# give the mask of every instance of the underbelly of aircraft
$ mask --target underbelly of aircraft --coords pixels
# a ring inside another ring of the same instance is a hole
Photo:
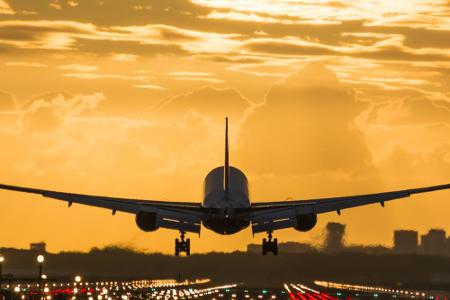
[[[250,222],[246,220],[239,219],[233,218],[215,218],[203,221],[203,225],[207,228],[219,234],[226,235],[228,235],[236,233],[246,228],[250,225]]]

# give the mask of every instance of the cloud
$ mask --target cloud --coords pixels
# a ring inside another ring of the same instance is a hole
[[[385,126],[409,126],[420,125],[445,124],[450,127],[450,102],[443,100],[433,100],[418,96],[414,97],[408,97],[396,101],[392,101],[375,104],[372,107],[366,114],[366,120],[370,123],[381,124]]]
[[[213,5],[201,2],[196,4],[180,3],[166,6],[155,3],[151,4],[150,14],[160,11],[161,15],[151,24],[130,20],[124,23],[122,18],[118,18],[116,24],[109,21],[105,24],[86,10],[101,7],[119,8],[134,14],[142,14],[143,10],[137,11],[131,7],[140,7],[146,3],[139,1],[126,5],[115,4],[109,1],[91,4],[81,1],[75,8],[63,1],[55,2],[63,8],[59,11],[23,3],[19,0],[15,5],[24,9],[41,11],[45,10],[44,16],[48,16],[48,20],[33,20],[34,16],[28,16],[29,20],[9,20],[0,22],[0,39],[6,47],[18,48],[30,51],[42,50],[65,51],[69,50],[85,53],[108,54],[113,60],[134,62],[137,57],[171,53],[186,56],[198,55],[213,61],[228,63],[241,63],[245,60],[259,60],[263,57],[293,56],[297,57],[308,56],[326,57],[333,56],[342,56],[390,61],[439,61],[448,60],[450,56],[446,42],[450,33],[449,29],[422,29],[410,26],[407,22],[400,25],[374,24],[368,21],[373,19],[338,18],[339,11],[335,5],[322,3],[318,5],[323,13],[330,12],[331,18],[298,18],[299,9],[302,5],[289,4],[289,14],[280,13],[286,8],[283,4],[280,12],[260,11],[260,7],[254,11],[237,10],[222,7],[219,11]],[[229,13],[233,14],[256,15],[261,18],[275,18],[275,22],[255,22],[247,20],[212,19],[207,16]],[[169,16],[177,15],[183,11],[173,12],[173,6],[187,7],[182,21],[170,21]],[[346,13],[360,9],[370,13],[366,7],[344,4]],[[286,20],[305,24],[282,24],[281,20]],[[317,24],[316,20],[326,20],[330,21]],[[244,52],[240,59],[236,53]],[[422,44],[418,36],[424,36]],[[265,35],[257,34],[264,31]],[[307,7],[315,6],[309,3]]]
[[[444,183],[450,174],[450,141],[445,142],[431,145],[424,149],[416,149],[399,141],[390,145],[385,157],[377,163],[377,167],[390,181],[394,182],[401,178],[408,178],[408,181],[415,182],[420,182],[424,181],[423,174],[427,174],[427,180],[431,182]]]
[[[22,117],[22,125],[24,129],[28,131],[42,132],[59,129],[65,122],[70,122],[71,118],[77,117],[86,111],[94,109],[104,98],[103,94],[99,93],[89,95],[77,95],[70,97],[59,94],[52,98],[47,97],[41,98],[39,97],[27,103],[26,108]]]
[[[91,24],[87,24],[70,21],[48,21],[44,20],[34,21],[21,21],[13,20],[11,21],[0,21],[0,38],[3,43],[17,48],[30,49],[41,49],[64,50],[73,49],[77,37],[86,36],[91,36],[95,35],[95,27]]]
[[[406,60],[423,61],[447,61],[450,57],[450,52],[437,51],[429,48],[420,51],[404,47],[402,43],[404,37],[398,36],[393,36],[370,45],[352,44],[354,45],[338,46],[325,44],[292,37],[282,39],[266,38],[255,38],[248,41],[243,44],[243,48],[253,53],[259,53],[266,54],[270,56],[277,54],[295,56],[346,56],[358,58],[367,58],[377,60],[387,60],[402,61]]]
[[[165,90],[167,89],[163,87],[158,85],[152,84],[141,84],[139,85],[134,85],[134,87],[142,89],[146,89],[159,90]]]
[[[166,74],[172,77],[176,80],[193,81],[205,82],[218,84],[226,82],[224,80],[217,78],[215,78],[215,74],[213,73],[207,72],[185,71],[178,71],[174,72],[169,72]]]
[[[12,0],[12,4],[15,9],[19,11],[34,11],[39,15],[39,19],[47,19],[51,20],[60,19],[71,19],[96,23],[103,26],[107,26],[120,24],[124,25],[135,24],[141,25],[146,24],[151,20],[160,23],[166,23],[169,21],[176,23],[190,22],[196,18],[196,16],[206,14],[210,9],[192,3],[191,1],[185,0],[177,1],[169,3],[163,3],[157,0],[134,0],[123,2],[111,0],[97,1],[86,0],[70,1],[61,0],[56,2],[63,9],[57,10],[49,7],[49,1]],[[98,10],[107,11],[109,13],[99,14]],[[151,7],[151,9],[146,8]]]
[[[416,28],[412,28],[410,29],[405,29],[405,46],[413,48],[443,48],[447,49],[450,48],[450,30],[446,29],[440,29]]]
[[[257,56],[247,55],[236,55],[232,53],[227,53],[226,55],[222,54],[203,54],[195,55],[193,56],[207,61],[209,61],[221,63],[227,63],[240,64],[242,63],[247,64],[256,63],[260,63],[265,61],[265,59]]]
[[[206,117],[221,125],[227,116],[236,122],[242,120],[247,110],[252,107],[251,102],[236,90],[231,88],[220,89],[208,86],[197,90],[169,98],[164,101],[156,108],[154,112],[156,117],[182,120],[190,113],[194,111],[201,116]]]
[[[8,15],[13,15],[15,13],[11,8],[9,4],[4,0],[0,0],[0,16],[1,14]]]
[[[47,65],[45,64],[40,63],[26,62],[6,62],[5,64],[6,66],[19,67],[27,67],[40,68],[47,67]]]
[[[425,3],[419,0],[401,1],[395,6],[389,5],[388,3],[376,1],[368,3],[353,2],[345,1],[316,1],[310,2],[306,1],[291,3],[293,2],[273,1],[271,0],[259,1],[257,6],[251,1],[242,1],[236,6],[234,1],[218,1],[195,0],[194,3],[208,7],[212,10],[206,17],[216,19],[253,22],[261,24],[273,23],[277,23],[281,24],[285,23],[292,24],[298,23],[317,24],[333,24],[344,21],[355,20],[366,20],[369,24],[380,25],[396,25],[400,24],[421,25],[424,23],[430,23],[436,26],[446,26],[447,24],[445,17],[449,10],[445,6],[444,1],[429,2]],[[430,14],[430,11],[439,11],[442,13]]]
[[[232,11],[220,11],[214,10],[204,18],[212,19],[236,21],[252,22],[259,23],[269,23],[292,24],[298,24],[305,23],[305,21],[302,21],[295,18],[289,17],[289,15],[279,16],[274,16],[269,14],[255,13],[247,13]],[[314,24],[336,24],[336,21],[318,21]]]
[[[238,45],[237,39],[241,36],[237,34],[227,34],[189,30],[167,25],[157,24],[138,26],[123,26],[101,27],[88,23],[69,21],[23,21],[14,20],[10,21],[0,21],[0,38],[3,43],[17,48],[28,49],[71,50],[98,50],[104,46],[103,52],[116,53],[125,52],[134,55],[145,52],[148,47],[154,46],[165,47],[178,47],[186,52],[199,53],[217,52],[216,53],[226,52]],[[121,43],[128,46],[123,51],[120,47]]]
[[[68,65],[63,65],[58,67],[59,69],[66,70],[74,71],[79,72],[93,72],[98,70],[98,67],[96,66],[87,65],[77,64],[70,64]]]
[[[194,81],[198,81],[212,83],[218,84],[220,83],[224,83],[224,80],[215,78],[198,77],[194,76],[195,77],[178,76],[180,77],[175,77],[176,80]]]
[[[302,174],[326,172],[348,172],[352,173],[365,172],[371,169],[371,156],[363,135],[355,125],[354,120],[361,112],[363,107],[356,102],[354,93],[351,88],[339,82],[333,72],[318,64],[307,64],[305,67],[272,87],[266,96],[265,103],[254,110],[243,125],[239,141],[242,152],[239,156],[252,172],[265,174]],[[262,149],[257,154],[249,149]]]
[[[187,77],[196,77],[213,76],[214,74],[215,73],[205,72],[186,71],[178,71],[176,72],[171,72],[167,73],[167,75],[172,76],[176,76],[176,77],[180,76]]]
[[[108,79],[127,80],[136,81],[147,82],[147,81],[144,77],[140,76],[131,76],[116,74],[91,73],[83,72],[79,72],[75,73],[67,73],[63,75],[66,77],[79,79],[86,80],[93,80]]]
[[[14,110],[17,108],[17,104],[12,94],[8,93],[9,92],[1,91],[0,89],[0,112],[3,111],[9,111]]]
[[[115,53],[117,54],[112,54],[111,57],[112,60],[126,62],[135,62],[138,57],[138,56],[133,54],[119,53]]]
[[[67,5],[71,7],[75,7],[79,5],[79,4],[78,0],[67,0]]]
[[[49,3],[49,7],[57,10],[62,10],[62,5],[57,1],[59,0],[55,0]]]
[[[84,39],[78,39],[77,48],[81,53],[105,54],[112,59],[118,61],[132,62],[134,58],[143,57],[152,57],[160,55],[171,55],[186,56],[191,53],[178,44],[164,44],[158,43],[154,44],[148,43],[144,44],[137,40],[135,41],[111,40],[100,40]],[[127,56],[115,56],[116,52],[128,53]]]

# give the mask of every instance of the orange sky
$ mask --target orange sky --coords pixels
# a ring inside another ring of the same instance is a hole
[[[248,174],[253,202],[377,192],[450,182],[450,5],[448,1],[274,1],[195,0],[191,1],[114,0],[0,0],[0,182],[72,192],[176,201],[201,201],[203,179],[209,170],[223,163],[224,116],[230,116],[231,162]],[[112,218],[111,211],[75,205],[69,210],[65,203],[36,196],[0,191],[0,246],[27,247],[29,242],[45,240],[50,251],[69,250],[86,250],[94,246],[125,245],[149,251],[172,253],[175,231],[161,230],[150,234],[139,231],[132,215],[119,214]],[[335,214],[320,215],[317,227],[307,234],[285,229],[275,234],[282,241],[304,241],[320,243],[323,228],[329,220],[347,223],[348,243],[391,244],[393,230],[397,228],[416,229],[423,233],[433,226],[450,231],[450,192],[442,191],[387,203],[385,210],[377,205],[343,211],[340,217]],[[192,235],[192,252],[244,250],[248,243],[261,241],[262,235],[252,238],[250,228],[233,236],[220,236],[203,228],[200,239]]]

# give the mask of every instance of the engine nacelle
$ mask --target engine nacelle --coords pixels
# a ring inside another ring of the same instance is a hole
[[[139,212],[136,216],[135,220],[138,227],[142,230],[146,232],[149,232],[154,231],[158,229],[158,227],[156,224],[157,215],[156,213],[148,212]]]
[[[297,230],[303,232],[309,231],[314,228],[317,223],[317,215],[315,214],[306,214],[304,215],[298,215],[296,216],[297,222],[297,226],[293,227]]]

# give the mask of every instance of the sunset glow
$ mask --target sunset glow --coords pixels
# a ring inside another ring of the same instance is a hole
[[[161,200],[201,202],[203,177],[213,168],[223,164],[225,116],[230,118],[230,162],[248,174],[252,201],[271,201],[369,193],[446,183],[450,182],[450,3],[446,0],[361,1],[201,0],[160,1],[154,0],[41,0],[0,0],[0,183],[12,184],[70,192]],[[50,251],[85,250],[95,246],[120,245],[171,254],[176,231],[161,230],[149,234],[138,230],[133,216],[79,205],[68,208],[65,203],[31,195],[0,191],[0,227],[0,239],[5,247],[28,247],[29,242],[45,240]],[[450,231],[450,192],[442,191],[408,198],[387,204],[384,209],[376,205],[320,216],[318,226],[307,234],[288,229],[276,233],[279,240],[320,243],[323,228],[328,221],[347,223],[348,242],[391,245],[393,229],[417,229],[422,233],[435,226]],[[221,236],[202,228],[201,238],[191,235],[195,252],[244,250],[253,241],[250,228],[233,236]]]

